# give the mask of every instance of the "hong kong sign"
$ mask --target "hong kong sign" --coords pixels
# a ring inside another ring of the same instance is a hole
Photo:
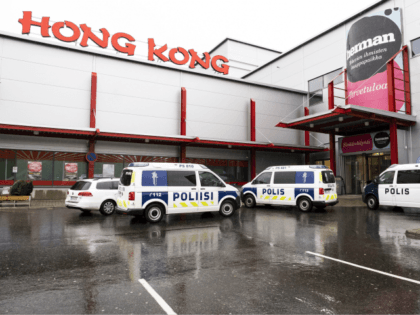
[[[401,8],[392,8],[364,17],[353,24],[350,28],[347,35],[346,52],[346,61],[348,81],[348,103],[373,108],[388,110],[388,98],[386,62],[401,49],[403,41],[402,35]],[[404,90],[403,73],[403,66],[401,54],[394,60],[394,74],[397,79],[395,83],[397,90],[396,99],[404,100],[404,92],[398,90]],[[397,110],[401,110],[404,105],[402,102],[397,102]]]
[[[54,37],[63,42],[76,42],[81,38],[79,45],[83,47],[88,47],[88,41],[89,39],[102,48],[107,48],[109,44],[109,38],[111,38],[111,45],[116,51],[127,54],[129,56],[133,56],[136,48],[134,37],[126,33],[119,32],[111,36],[106,28],[101,28],[102,38],[95,35],[91,28],[84,24],[77,25],[69,21],[57,22],[50,26],[50,17],[42,17],[40,22],[32,20],[32,11],[23,11],[23,18],[18,20],[22,25],[22,34],[30,34],[32,26],[40,27],[42,37],[51,37],[50,32],[50,27]],[[219,55],[212,57],[205,51],[203,59],[199,57],[197,53],[192,49],[186,50],[181,47],[170,49],[168,53],[169,57],[164,55],[168,48],[166,44],[161,47],[156,49],[154,39],[148,39],[148,60],[153,61],[155,56],[164,62],[171,62],[178,65],[184,65],[188,64],[189,68],[193,69],[198,65],[205,69],[209,69],[210,65],[216,71],[225,75],[229,73],[228,59],[223,56]],[[60,30],[65,27],[72,29],[72,36],[64,36]],[[125,39],[126,43],[122,46],[119,42],[120,39]],[[179,54],[182,54],[182,59],[178,59]]]

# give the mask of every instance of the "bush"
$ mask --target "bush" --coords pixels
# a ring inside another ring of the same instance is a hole
[[[19,180],[15,182],[11,188],[10,193],[12,195],[22,196],[26,196],[30,195],[33,190],[33,185],[32,181],[28,182],[26,182],[22,180]]]

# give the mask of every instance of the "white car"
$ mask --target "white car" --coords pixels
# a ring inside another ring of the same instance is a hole
[[[92,210],[100,211],[101,214],[106,216],[114,213],[116,208],[116,201],[118,190],[119,179],[101,178],[94,179],[87,179],[81,180],[76,183],[68,190],[65,202],[66,207],[80,210],[84,212],[89,212]]]

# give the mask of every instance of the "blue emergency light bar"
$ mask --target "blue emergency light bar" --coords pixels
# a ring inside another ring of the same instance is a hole
[[[130,167],[144,167],[149,166],[149,163],[134,162],[132,163],[131,163],[127,166]]]

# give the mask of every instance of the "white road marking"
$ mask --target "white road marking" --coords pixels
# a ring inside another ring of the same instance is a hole
[[[374,272],[392,277],[410,282],[418,284],[420,284],[420,281],[415,280],[399,276],[381,271],[370,268],[355,264],[351,263],[341,260],[333,258],[323,255],[315,253],[308,251],[305,252],[308,254],[309,254],[317,256],[346,264],[356,267]]]
[[[172,309],[162,298],[148,283],[145,279],[139,279],[139,281],[149,293],[156,301],[168,315],[176,315],[176,314]]]

